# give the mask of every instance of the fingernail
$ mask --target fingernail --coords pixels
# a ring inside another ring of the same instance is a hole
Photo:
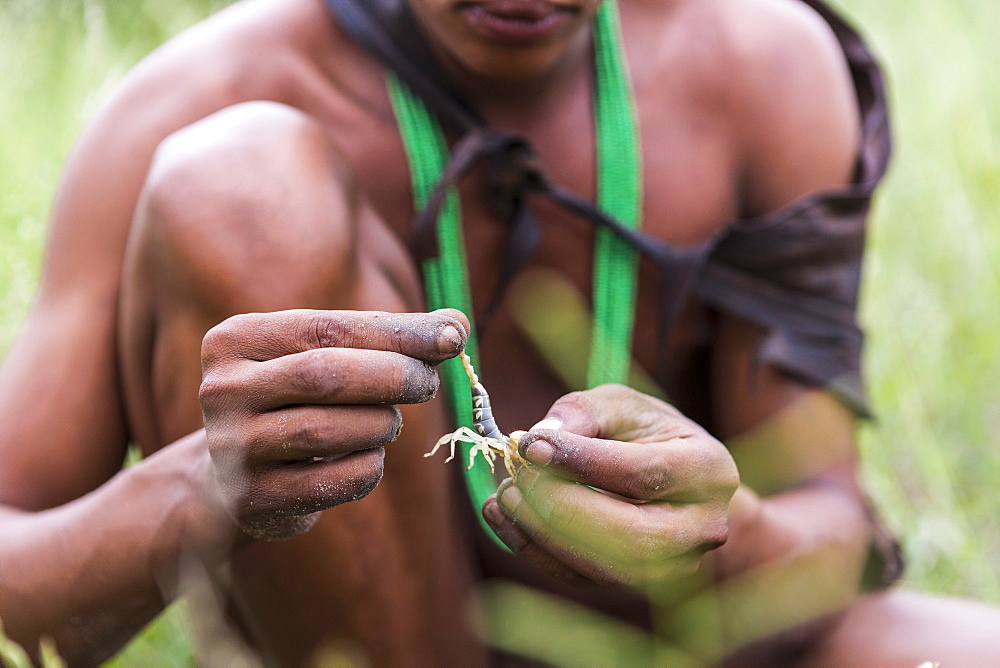
[[[524,466],[517,472],[516,483],[517,487],[529,492],[533,487],[539,476],[539,472],[529,467]]]
[[[497,500],[494,496],[486,501],[483,508],[483,514],[488,523],[492,526],[498,526],[504,523],[505,518],[498,504]]]
[[[521,454],[528,461],[537,465],[548,465],[553,459],[555,450],[551,443],[542,439],[536,439],[529,443]]]
[[[543,419],[535,424],[529,431],[540,429],[561,430],[563,425],[562,420],[556,417],[551,417],[551,416]]]
[[[438,337],[438,351],[442,353],[454,353],[462,349],[464,341],[458,329],[453,325],[446,325],[440,331]]]
[[[498,498],[499,503],[508,514],[514,512],[521,502],[522,496],[520,491],[515,485],[511,484],[506,488],[501,491]]]

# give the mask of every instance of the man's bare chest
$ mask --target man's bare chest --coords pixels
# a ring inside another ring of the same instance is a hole
[[[688,132],[689,120],[665,117],[650,120],[642,128],[641,173],[642,229],[646,233],[681,247],[697,245],[720,233],[737,215],[740,199],[734,157],[722,138]],[[351,157],[362,196],[403,243],[409,245],[413,240],[414,203],[411,182],[413,166],[409,163],[396,126],[379,125],[366,138],[357,134],[337,138]],[[535,149],[547,180],[590,201],[595,201],[599,169],[595,159],[592,123],[586,118],[572,125],[557,123],[533,128],[524,135]],[[497,272],[511,230],[509,224],[499,220],[489,202],[490,169],[486,163],[461,180],[458,187],[463,234],[474,287]],[[527,200],[542,233],[540,245],[531,256],[575,277],[574,283],[583,285],[592,252],[594,223],[559,206],[543,195],[528,195]]]
[[[737,159],[725,133],[717,131],[688,104],[663,108],[661,96],[649,101],[640,95],[637,104],[641,150],[642,228],[647,233],[681,247],[697,246],[721,232],[739,211]],[[362,106],[341,105],[335,118],[324,124],[335,142],[348,155],[361,200],[371,206],[401,244],[412,252],[414,207],[410,164],[381,81],[368,89],[373,104]],[[495,389],[500,412],[518,421],[511,428],[519,427],[566,389],[547,371],[531,343],[525,340],[522,324],[506,299],[495,315],[483,340],[483,366]],[[503,125],[531,142],[548,180],[593,202],[600,172],[595,157],[594,127],[589,97],[576,97],[555,112],[528,118],[515,126]],[[475,169],[459,183],[461,218],[474,310],[481,313],[494,293],[511,230],[493,214],[483,194],[489,179],[488,168]],[[594,224],[537,195],[528,199],[539,225],[542,241],[525,261],[527,267],[553,268],[589,307],[593,260]],[[654,328],[655,290],[640,290],[638,326]],[[639,331],[636,355],[645,360],[655,359],[661,342]],[[515,391],[527,380],[541,386],[538,392]]]

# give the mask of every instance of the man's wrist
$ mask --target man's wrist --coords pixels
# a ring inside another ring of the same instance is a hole
[[[160,515],[157,529],[151,538],[154,562],[161,575],[175,570],[182,555],[194,554],[207,565],[213,565],[225,560],[236,550],[252,540],[240,531],[227,511],[215,478],[204,429],[182,438],[132,468],[126,473],[134,478],[129,483],[135,486],[135,498],[156,498],[156,506],[146,506],[151,521]]]

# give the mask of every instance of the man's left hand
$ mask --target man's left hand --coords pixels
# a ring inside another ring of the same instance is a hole
[[[519,453],[532,464],[521,468],[514,480],[507,479],[485,503],[482,512],[496,533],[513,551],[563,580],[613,585],[642,585],[669,580],[694,573],[705,553],[725,543],[728,532],[728,505],[740,481],[734,461],[722,444],[670,405],[620,385],[605,385],[588,391],[571,393],[554,403],[546,418],[520,439]]]

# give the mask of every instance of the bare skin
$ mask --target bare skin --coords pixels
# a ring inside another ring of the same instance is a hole
[[[379,67],[333,26],[319,0],[260,0],[237,5],[168,44],[135,70],[82,138],[66,170],[53,215],[52,234],[39,298],[0,375],[0,614],[12,636],[33,647],[47,633],[75,664],[95,663],[114,652],[179,589],[191,559],[231,578],[227,593],[234,620],[265,661],[300,664],[329,642],[358,648],[377,664],[482,664],[489,651],[460,618],[494,564],[546,587],[599,602],[622,586],[659,588],[683,580],[696,568],[724,584],[744,580],[752,605],[765,606],[774,588],[753,588],[755,575],[793,555],[817,555],[819,568],[839,578],[826,605],[787,619],[788,626],[846,608],[790,640],[764,640],[752,658],[767,663],[794,644],[802,661],[914,665],[926,659],[972,664],[983,657],[996,612],[953,602],[944,620],[919,595],[889,593],[857,600],[856,583],[871,530],[857,482],[851,416],[834,401],[767,367],[748,383],[758,330],[726,317],[715,342],[713,428],[731,451],[669,405],[612,386],[570,396],[539,364],[503,309],[483,343],[481,367],[501,426],[522,428],[550,415],[562,428],[532,430],[521,453],[539,466],[504,484],[482,511],[516,555],[504,557],[476,540],[455,472],[421,456],[448,427],[433,366],[463,349],[469,324],[458,311],[425,312],[416,270],[404,245],[412,212],[409,176]],[[643,135],[646,231],[683,246],[706,240],[734,218],[770,212],[807,192],[843,184],[849,176],[859,133],[852,90],[833,38],[816,15],[786,0],[622,1],[621,13]],[[596,2],[565,0],[568,18],[550,41],[518,49],[478,37],[450,0],[412,0],[456,79],[486,119],[531,139],[553,181],[593,196],[588,19]],[[539,205],[546,237],[532,263],[559,268],[581,291],[587,284],[593,235],[565,214]],[[473,291],[479,301],[489,295],[503,233],[469,185],[462,193]],[[641,292],[636,356],[649,366],[657,356],[652,289]],[[694,335],[700,312],[692,307],[669,342],[680,355]],[[807,465],[759,472],[742,461],[784,458],[790,452]],[[128,439],[140,443],[148,459],[116,476]],[[947,623],[976,638],[951,647],[931,645]],[[709,650],[712,661],[758,636],[748,631]],[[737,440],[766,423],[768,438]],[[875,623],[887,631],[881,644],[869,641]],[[795,419],[803,404],[822,422]]]

